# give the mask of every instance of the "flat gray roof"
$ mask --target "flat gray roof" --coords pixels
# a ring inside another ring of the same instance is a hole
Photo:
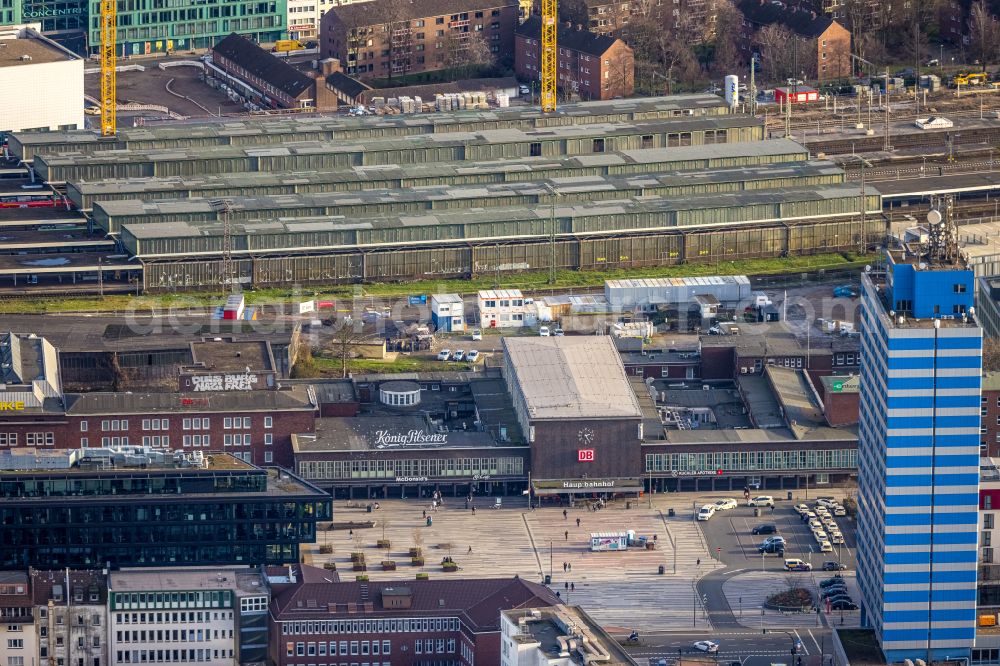
[[[247,593],[265,594],[260,572],[251,569],[219,568],[199,568],[173,567],[162,569],[153,568],[133,569],[124,569],[110,572],[110,588],[113,592],[119,590],[125,592],[170,591],[231,590]]]
[[[758,182],[770,179],[817,176],[843,177],[842,169],[830,162],[815,161],[802,164],[779,164],[756,167],[715,170],[688,174],[679,172],[638,174],[617,176],[588,175],[546,178],[536,180],[472,185],[438,185],[413,187],[401,190],[388,188],[343,192],[268,195],[252,197],[229,197],[231,217],[242,217],[241,211],[288,210],[298,208],[310,208],[369,205],[376,207],[380,204],[410,202],[442,203],[472,198],[517,197],[547,197],[600,191],[643,194],[645,190],[737,182]],[[137,199],[102,201],[94,204],[109,217],[202,214],[218,217],[221,211],[207,198],[183,198],[157,202]]]
[[[452,131],[435,134],[424,134],[377,139],[351,139],[336,141],[302,141],[279,144],[263,144],[244,146],[218,146],[185,148],[105,150],[93,153],[77,152],[44,153],[36,157],[51,167],[86,164],[106,164],[181,161],[328,154],[388,151],[455,146],[483,146],[592,137],[596,138],[638,134],[643,132],[658,133],[762,126],[762,121],[751,116],[717,116],[656,119],[647,121],[581,124],[525,130],[512,128],[466,131]]]
[[[640,117],[674,110],[723,108],[728,105],[720,96],[708,94],[687,94],[650,98],[584,102],[560,105],[556,114],[543,114],[535,107],[515,107],[485,111],[457,111],[445,113],[413,114],[396,116],[352,117],[333,114],[317,114],[309,116],[278,117],[204,118],[189,121],[147,125],[141,128],[121,128],[117,135],[119,144],[137,141],[180,139],[209,136],[240,137],[255,134],[283,134],[315,130],[342,131],[359,128],[409,127],[430,126],[434,132],[437,126],[459,125],[475,122],[522,120],[534,120],[537,126],[556,126],[572,118],[624,114]],[[41,133],[17,133],[16,138],[22,145],[43,147],[47,145],[70,142],[85,144],[98,144],[99,133],[95,131],[76,130]]]
[[[44,64],[56,62],[78,60],[79,58],[70,53],[59,48],[46,40],[30,37],[14,39],[5,39],[0,42],[0,68]]]
[[[523,395],[529,419],[572,419],[639,418],[643,415],[640,406],[613,342],[609,336],[575,336],[571,337],[503,337],[502,343],[514,372],[517,390]]]
[[[262,214],[263,219],[231,223],[232,233],[239,235],[283,235],[300,232],[337,231],[348,229],[378,229],[474,223],[503,222],[514,220],[548,220],[553,212],[548,204],[490,208],[478,208],[425,211],[383,217],[311,216],[296,218],[279,218]],[[632,213],[662,213],[709,208],[741,208],[761,204],[768,205],[844,198],[858,199],[860,187],[851,183],[819,187],[779,188],[767,190],[692,196],[683,198],[650,196],[555,205],[556,218],[583,219],[594,216],[621,215]],[[216,236],[224,235],[223,224],[216,222],[178,222],[128,224],[123,225],[123,235],[129,235],[140,240]],[[776,215],[772,219],[792,220],[809,215],[781,217]],[[878,194],[869,187],[869,196]],[[140,251],[139,256],[154,256]],[[740,223],[752,221],[744,218]],[[876,208],[871,214],[881,212]],[[675,226],[698,226],[681,224]]]

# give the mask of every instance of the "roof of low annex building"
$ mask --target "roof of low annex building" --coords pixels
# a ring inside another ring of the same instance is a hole
[[[262,412],[292,410],[312,410],[316,407],[307,386],[294,386],[287,390],[261,391],[229,391],[186,393],[139,393],[101,392],[65,395],[66,413],[70,415],[88,415],[111,416],[138,414],[167,413],[172,414],[218,412],[222,413],[237,412]]]
[[[324,569],[303,565],[295,583],[272,585],[271,615],[278,621],[298,619],[312,619],[337,615],[360,617],[424,616],[439,617],[446,615],[457,616],[475,632],[500,631],[500,611],[521,608],[548,607],[562,603],[549,588],[518,578],[469,578],[465,579],[397,581],[339,582]],[[393,590],[401,587],[409,588],[412,599],[410,607],[405,609],[388,609],[382,606],[382,592],[386,589]],[[348,604],[354,604],[355,612],[348,611]],[[371,610],[364,610],[367,603]]]
[[[638,418],[643,414],[619,355],[609,336],[580,336],[574,337],[504,338],[502,342],[514,373],[517,388],[522,394],[531,419],[614,418]]]
[[[292,97],[296,97],[311,87],[314,82],[312,78],[293,67],[284,60],[280,59],[263,49],[250,39],[236,33],[231,33],[212,48],[213,52],[235,63],[248,72]]]
[[[80,60],[79,57],[55,43],[41,36],[33,30],[25,30],[17,39],[0,39],[0,68],[7,67],[23,66],[52,63],[66,61]]]

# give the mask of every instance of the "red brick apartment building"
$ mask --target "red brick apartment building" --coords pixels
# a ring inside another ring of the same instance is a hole
[[[634,91],[634,51],[620,39],[594,33],[567,25],[558,31],[557,38],[558,85],[561,90],[585,100],[599,99],[604,100],[630,96]],[[522,79],[536,80],[540,78],[541,49],[540,42],[541,19],[537,16],[531,16],[515,30],[515,74]]]
[[[548,607],[560,604],[560,599],[546,587],[517,578],[352,582],[340,582],[336,572],[302,565],[291,570],[285,582],[271,582],[269,663],[279,666],[316,666],[320,664],[368,663],[374,666],[466,666],[500,664],[501,612],[507,610]]]
[[[811,61],[798,63],[808,78],[822,81],[849,77],[851,73],[851,43],[850,32],[834,19],[800,7],[791,6],[777,0],[743,0],[736,5],[744,17],[742,36],[743,47],[748,59],[757,32],[767,25],[778,24],[788,29],[808,46]]]
[[[1000,372],[992,372],[988,371],[983,373],[981,393],[981,414],[980,447],[981,457],[1000,457]]]
[[[462,59],[460,53],[473,37],[481,36],[497,60],[509,53],[513,45],[513,36],[519,13],[518,0],[412,0],[391,5],[396,8],[394,16],[381,15],[378,9],[379,2],[351,4],[332,8],[321,19],[321,52],[323,58],[335,58],[340,61],[346,74],[363,80],[444,69],[452,62]]]

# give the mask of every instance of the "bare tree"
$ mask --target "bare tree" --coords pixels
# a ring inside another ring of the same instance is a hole
[[[482,33],[472,33],[450,32],[446,35],[444,43],[445,55],[444,65],[446,69],[454,70],[458,78],[470,78],[478,67],[494,64],[495,56]]]
[[[794,34],[787,28],[778,24],[772,24],[764,27],[756,33],[755,40],[760,51],[761,73],[763,79],[774,81],[788,77],[791,65],[791,53],[788,47],[795,39]]]
[[[368,5],[381,28],[384,34],[383,44],[388,52],[388,63],[387,78],[391,79],[397,66],[402,74],[410,68],[411,46],[410,23],[408,9],[409,2],[405,0],[379,0]]]
[[[356,355],[357,347],[365,341],[369,336],[364,333],[362,320],[345,319],[341,322],[339,327],[334,331],[327,348],[334,358],[340,359],[342,377],[347,378],[349,360]]]
[[[737,66],[739,59],[739,51],[737,42],[743,21],[743,16],[730,0],[717,0],[715,15],[715,36],[713,62],[716,70],[721,73],[727,73],[731,71]]]
[[[1000,338],[984,337],[982,347],[982,362],[983,370],[993,372],[1000,371]]]
[[[998,53],[1000,36],[1000,28],[996,19],[991,13],[984,0],[977,0],[971,7],[968,22],[970,45],[973,54],[979,61],[984,72],[987,64],[995,61]]]

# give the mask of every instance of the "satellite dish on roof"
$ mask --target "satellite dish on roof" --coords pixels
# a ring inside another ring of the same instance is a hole
[[[932,224],[939,224],[942,220],[942,216],[939,210],[933,209],[928,212],[927,217],[927,221]]]
[[[865,271],[866,273],[870,273],[872,270],[872,266],[869,264],[868,263],[865,267]]]
[[[920,270],[924,270],[927,268],[927,264],[925,262],[921,262],[917,265]]]

